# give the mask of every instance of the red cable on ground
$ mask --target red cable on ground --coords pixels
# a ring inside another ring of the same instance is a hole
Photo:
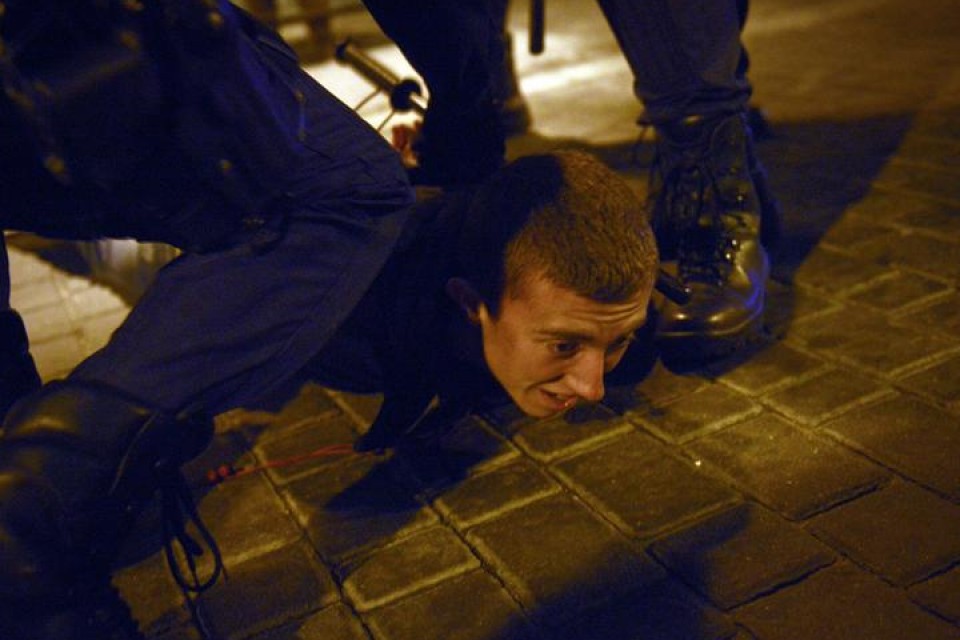
[[[341,455],[368,455],[357,453],[350,444],[336,444],[322,447],[311,452],[281,459],[268,461],[258,465],[253,465],[239,468],[225,464],[208,471],[205,477],[208,485],[213,486],[221,483],[228,479],[241,477],[272,468],[279,468],[291,466],[313,459]]]

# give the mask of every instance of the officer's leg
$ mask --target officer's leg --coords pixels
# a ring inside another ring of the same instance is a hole
[[[6,246],[4,236],[0,230],[0,420],[18,399],[39,388],[41,381],[29,349],[28,337],[21,317],[10,305],[10,278]]]
[[[505,137],[509,137],[521,134],[528,130],[532,123],[532,116],[527,103],[521,92],[517,75],[514,52],[516,44],[508,27],[509,0],[492,0],[491,5],[497,20],[496,28],[502,35],[504,55],[502,61],[494,75],[494,94],[500,116],[500,120]]]
[[[747,6],[743,0],[726,0],[706,4],[687,0],[599,0],[635,75],[635,90],[658,134],[657,157],[651,173],[651,197],[654,204],[654,222],[664,258],[677,261],[678,275],[692,291],[691,301],[681,306],[667,301],[661,310],[658,334],[667,357],[723,355],[756,334],[761,327],[769,265],[767,250],[777,233],[779,210],[766,184],[766,176],[755,154],[745,110],[751,89],[746,77],[747,59],[739,38]]]
[[[431,183],[452,184],[475,182],[492,172],[502,164],[505,151],[504,135],[499,115],[497,84],[504,61],[503,19],[504,11],[502,3],[488,0],[419,0],[415,2],[396,2],[392,0],[364,0],[368,9],[386,35],[395,42],[426,83],[430,96],[429,106],[423,122],[422,136],[416,148],[421,164],[418,180]]]

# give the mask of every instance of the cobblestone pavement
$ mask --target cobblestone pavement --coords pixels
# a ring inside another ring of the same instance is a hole
[[[611,389],[603,405],[560,420],[532,423],[501,407],[461,423],[435,455],[330,456],[254,473],[197,491],[201,512],[223,550],[229,576],[204,594],[187,602],[169,577],[155,537],[156,514],[147,512],[115,578],[150,638],[385,640],[603,639],[624,640],[942,640],[960,638],[960,65],[960,13],[952,0],[813,0],[754,0],[747,33],[756,98],[774,131],[759,147],[786,213],[785,243],[777,255],[767,323],[771,338],[731,364],[677,373],[661,365],[641,385]],[[522,84],[534,115],[534,131],[511,142],[511,154],[568,145],[594,150],[642,189],[650,144],[639,144],[631,77],[596,6],[586,0],[552,0],[547,6],[547,52],[536,58],[524,53],[526,5],[513,7]],[[15,303],[24,313],[43,375],[54,379],[101,343],[126,313],[128,298],[76,274],[60,248],[17,236],[12,252]],[[352,440],[369,424],[379,399],[337,394],[309,383],[281,412],[236,411],[219,417],[215,446],[190,468],[193,478],[220,464],[261,465]],[[330,64],[311,67],[347,100],[364,89],[345,81],[350,72]]]

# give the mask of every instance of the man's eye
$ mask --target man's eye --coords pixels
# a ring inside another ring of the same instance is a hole
[[[567,356],[575,354],[579,349],[580,345],[578,342],[570,341],[562,341],[558,342],[550,343],[550,349],[554,354],[562,356]]]
[[[623,349],[627,347],[635,338],[635,334],[628,334],[630,335],[623,336],[619,338],[609,345],[608,352],[615,352]]]

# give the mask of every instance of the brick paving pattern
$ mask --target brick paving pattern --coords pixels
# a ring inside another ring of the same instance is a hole
[[[661,365],[638,386],[611,389],[603,406],[562,419],[532,423],[504,407],[470,418],[445,437],[441,451],[321,458],[197,489],[200,511],[222,547],[228,576],[204,594],[185,599],[167,572],[155,533],[157,512],[145,512],[115,576],[150,639],[491,640],[510,639],[717,640],[960,640],[960,66],[960,13],[950,0],[838,0],[810,3],[754,0],[746,36],[756,97],[775,131],[759,147],[786,213],[784,243],[776,255],[767,322],[770,340],[724,366],[676,373]],[[597,8],[587,0],[548,2],[547,53],[537,58],[518,50],[523,86],[534,115],[534,131],[509,143],[513,154],[568,145],[593,150],[642,190],[649,144],[639,143],[630,74]],[[137,294],[134,288],[84,277],[77,248],[23,236],[10,237],[15,306],[24,314],[43,377],[57,378],[104,342]],[[219,417],[216,444],[189,468],[192,479],[220,464],[255,465],[355,439],[369,424],[379,398],[350,396],[309,384],[280,412],[238,411]],[[328,63],[314,70],[346,97],[358,79]],[[515,6],[513,19],[522,48],[526,16]],[[370,28],[362,18],[344,29]]]

